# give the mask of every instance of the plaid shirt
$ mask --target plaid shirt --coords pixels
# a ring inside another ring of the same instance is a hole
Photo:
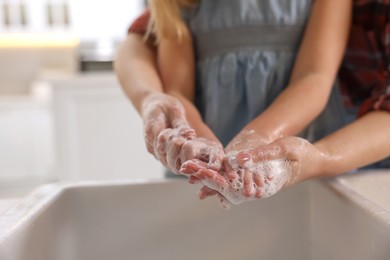
[[[354,0],[353,15],[353,19],[346,54],[339,73],[340,85],[341,90],[345,104],[349,107],[360,107],[358,115],[361,116],[373,110],[383,110],[390,111],[390,0]],[[133,23],[129,29],[129,33],[132,32],[142,34],[146,32],[150,14],[149,10],[145,10]]]
[[[147,30],[148,23],[150,18],[150,13],[149,9],[145,9],[141,15],[132,23],[128,30],[128,33],[133,32],[131,33],[145,34]]]
[[[374,110],[383,110],[390,111],[390,25],[390,0],[354,0],[353,9],[353,19],[347,48],[343,62],[339,74],[341,91],[346,105],[352,107],[360,106],[358,115],[360,116]]]

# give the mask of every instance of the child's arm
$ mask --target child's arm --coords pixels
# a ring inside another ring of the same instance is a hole
[[[176,98],[181,102],[184,107],[186,113],[186,117],[191,127],[195,129],[198,136],[208,138],[219,142],[212,131],[204,123],[199,112],[194,104],[195,84],[195,69],[194,52],[191,33],[187,27],[185,32],[184,32],[180,41],[167,39],[163,39],[159,42],[157,50],[157,62],[159,71],[163,86],[163,92]]]
[[[327,103],[347,42],[351,20],[352,0],[339,1],[335,0],[314,0],[308,24],[297,57],[289,85],[270,106],[270,107],[246,126],[232,141],[227,148],[227,152],[244,151],[237,155],[237,161],[242,163],[240,167],[244,167],[248,159],[256,163],[265,159],[260,157],[279,154],[273,158],[285,160],[288,154],[289,165],[291,169],[289,182],[284,184],[284,188],[300,180],[303,174],[299,174],[304,163],[308,168],[313,166],[312,160],[316,155],[320,157],[319,161],[325,162],[323,153],[304,140],[296,137],[278,139],[282,137],[295,135],[302,131],[307,125],[321,113]],[[253,184],[256,180],[255,176],[264,176],[262,172],[244,172],[244,196],[253,197]],[[238,179],[238,172],[225,162],[225,169],[230,179]],[[216,180],[216,175],[212,175],[212,171],[208,171],[209,177],[200,171],[199,179]],[[309,160],[297,160],[298,156]],[[268,146],[264,144],[277,140]],[[287,141],[283,145],[278,142]],[[312,172],[311,168],[306,172]]]
[[[272,143],[240,154],[237,156],[247,160],[251,159],[256,163],[264,161],[281,159],[287,161],[289,165],[290,175],[294,177],[287,185],[290,186],[306,179],[324,176],[332,176],[344,173],[357,168],[377,162],[390,156],[390,137],[389,133],[390,125],[390,113],[386,111],[372,111],[343,128],[313,144],[311,144],[305,140],[297,137],[289,137],[278,139]],[[245,160],[241,162],[244,164]]]
[[[271,141],[283,136],[296,135],[306,127],[311,121],[317,117],[324,108],[328,99],[339,67],[341,62],[347,41],[351,19],[352,1],[348,0],[341,1],[337,0],[316,0],[313,4],[311,13],[307,27],[298,54],[294,67],[289,86],[279,96],[266,111],[246,126],[244,130],[254,130],[262,134]]]

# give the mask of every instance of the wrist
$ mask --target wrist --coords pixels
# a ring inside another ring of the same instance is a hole
[[[320,162],[318,165],[318,171],[317,171],[319,176],[332,176],[337,175],[340,162],[340,159],[332,153],[330,148],[325,144],[320,142],[317,143],[313,145],[320,151]]]
[[[142,117],[145,109],[149,105],[154,102],[158,98],[162,96],[160,95],[165,95],[161,92],[157,91],[146,91],[139,95],[139,111]]]

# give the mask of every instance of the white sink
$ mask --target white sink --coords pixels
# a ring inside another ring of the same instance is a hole
[[[0,259],[19,260],[137,259],[300,259],[390,259],[390,224],[374,216],[366,209],[350,201],[349,197],[330,187],[327,182],[307,182],[268,199],[235,206],[229,211],[223,211],[217,205],[216,199],[200,201],[195,197],[198,186],[192,186],[180,180],[177,181],[88,183],[63,185],[46,185],[27,197],[23,201],[0,216]]]

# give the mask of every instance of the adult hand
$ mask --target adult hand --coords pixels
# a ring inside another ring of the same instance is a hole
[[[184,162],[191,161],[195,163],[199,163],[203,166],[216,171],[220,170],[224,156],[223,148],[221,144],[215,141],[200,137],[195,136],[187,137],[181,133],[181,129],[170,129],[162,131],[158,138],[159,147],[162,147],[161,154],[166,154],[166,159],[168,167],[176,173],[179,174],[185,174],[185,172],[180,171],[181,167]],[[191,180],[192,183],[195,180]]]

